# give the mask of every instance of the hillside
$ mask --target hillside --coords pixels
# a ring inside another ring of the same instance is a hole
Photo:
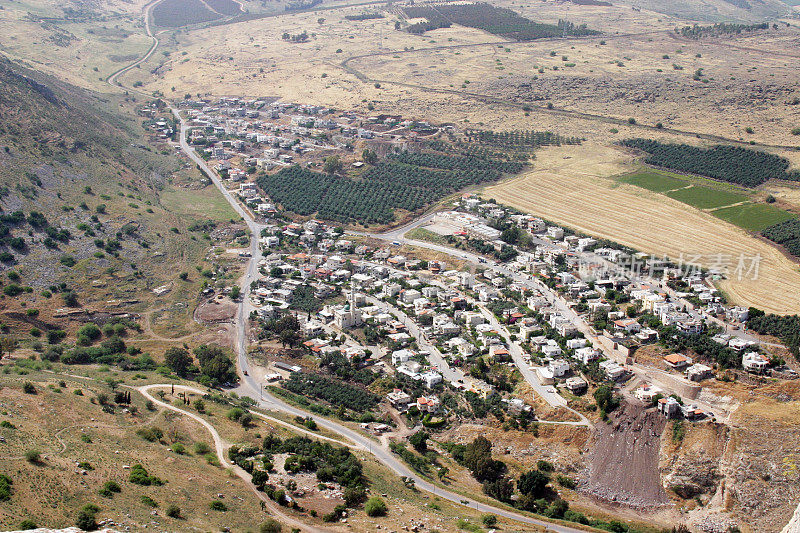
[[[101,97],[0,59],[0,113],[4,118],[0,127],[0,261],[3,289],[0,310],[4,331],[17,346],[39,348],[42,334],[52,330],[74,331],[93,312],[153,314],[153,337],[171,337],[176,330],[183,335],[203,330],[190,318],[201,289],[221,264],[212,252],[216,244],[227,245],[238,235],[232,222],[235,214],[212,186],[196,171],[175,155],[175,149],[133,119],[137,106],[144,104],[131,97]],[[158,296],[152,290],[162,286]]]

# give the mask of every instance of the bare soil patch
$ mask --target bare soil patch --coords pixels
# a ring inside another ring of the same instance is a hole
[[[593,437],[593,449],[590,455],[590,474],[587,486],[582,489],[598,499],[642,509],[655,508],[667,505],[669,501],[661,484],[658,468],[661,433],[665,426],[663,417],[654,409],[646,409],[640,401],[626,399],[618,409],[609,416],[609,423],[601,423],[595,426]]]

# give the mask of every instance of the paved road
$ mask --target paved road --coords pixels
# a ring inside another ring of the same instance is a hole
[[[236,200],[216,175],[186,142],[187,125],[176,109],[171,108],[181,124],[180,137],[180,147],[197,165],[206,172],[223,195],[244,220],[253,234],[251,241],[251,256],[242,279],[242,295],[236,318],[236,338],[237,366],[240,382],[235,391],[241,396],[248,396],[256,401],[259,407],[286,413],[293,416],[310,417],[321,427],[344,437],[376,457],[379,461],[399,475],[412,479],[418,489],[434,494],[439,497],[457,504],[465,505],[484,513],[489,513],[523,523],[545,527],[549,530],[560,533],[577,533],[585,529],[554,524],[513,511],[485,504],[437,486],[427,481],[411,470],[387,449],[374,443],[371,439],[341,424],[295,407],[266,392],[251,374],[247,357],[247,337],[246,326],[249,313],[249,294],[251,282],[256,280],[258,275],[258,263],[263,257],[257,240],[263,225],[256,222],[252,217]]]

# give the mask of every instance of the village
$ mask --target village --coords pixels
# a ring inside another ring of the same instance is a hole
[[[324,157],[335,155],[343,158],[352,153],[357,142],[367,140],[373,145],[402,146],[404,142],[428,138],[441,130],[427,122],[407,120],[395,115],[362,116],[354,112],[341,112],[320,106],[279,102],[272,98],[258,99],[243,99],[232,97],[223,97],[218,99],[187,98],[181,103],[186,110],[192,130],[189,141],[223,178],[236,182],[243,182],[258,170],[269,171],[299,164],[308,167],[321,167]],[[151,105],[140,109],[139,114],[152,119],[150,127],[166,139],[175,132],[174,123],[159,117],[158,109]],[[255,192],[244,184],[240,192],[248,200]],[[352,161],[353,168],[359,168],[365,164],[361,161]],[[445,131],[452,131],[452,127],[444,126]],[[268,208],[261,205],[262,213]]]
[[[517,251],[513,260],[504,263],[480,256],[469,268],[455,269],[443,261],[428,261],[406,253],[400,242],[373,246],[363,237],[316,220],[287,224],[267,223],[258,241],[265,255],[259,264],[261,275],[248,296],[253,316],[265,323],[292,312],[300,318],[303,348],[314,357],[341,355],[352,365],[370,368],[407,385],[385,395],[385,404],[400,413],[429,414],[445,420],[454,413],[441,400],[441,395],[502,396],[501,404],[510,417],[536,419],[533,397],[516,397],[503,381],[498,388],[497,369],[523,380],[552,408],[564,408],[562,417],[551,422],[589,425],[588,413],[571,409],[569,400],[608,384],[656,408],[667,418],[710,419],[724,422],[731,410],[703,392],[703,384],[726,372],[723,366],[708,357],[698,360],[677,351],[643,361],[637,360],[637,349],[657,346],[661,335],[710,336],[720,349],[733,355],[745,373],[793,378],[795,374],[762,349],[758,339],[745,332],[748,309],[725,305],[711,283],[708,271],[681,272],[682,268],[630,254],[621,247],[599,246],[595,239],[573,235],[536,217],[514,214],[502,207],[468,195],[451,211],[437,213],[427,226],[456,240],[480,239],[498,250],[509,245],[501,240],[496,221],[504,219],[536,241],[532,251]],[[313,298],[325,303],[317,312],[299,312],[292,303],[304,286],[313,289]],[[277,361],[265,375],[269,383],[289,378],[292,372],[306,371],[297,364]],[[642,272],[631,269],[631,259],[642,261]]]

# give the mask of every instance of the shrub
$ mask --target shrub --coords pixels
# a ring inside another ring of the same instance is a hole
[[[260,533],[281,533],[282,529],[281,524],[272,518],[268,518],[259,528]]]
[[[37,394],[37,391],[35,387],[31,382],[27,381],[23,383],[23,389],[22,389],[25,394]]]
[[[244,414],[244,410],[240,408],[236,407],[228,411],[227,415],[226,415],[230,420],[235,421],[239,421],[239,420],[242,416]]]
[[[129,480],[132,483],[144,486],[156,485],[157,486],[163,485],[164,483],[161,479],[155,476],[150,476],[144,467],[140,464],[136,464],[131,469]]]
[[[568,477],[564,475],[559,474],[556,478],[557,482],[563,487],[569,489],[573,489],[576,487],[576,483],[573,479]]]
[[[157,502],[150,497],[145,495],[142,495],[140,501],[145,505],[153,508],[158,507],[158,506]]]
[[[150,442],[154,442],[160,440],[163,436],[163,432],[160,428],[154,427],[149,428],[143,428],[139,429],[136,433],[142,438]]]
[[[3,288],[3,293],[7,296],[13,297],[20,294],[25,291],[21,286],[15,283],[11,283]]]
[[[96,515],[99,510],[97,506],[90,504],[83,507],[79,512],[76,519],[76,526],[81,529],[87,531],[92,531],[97,529]]]
[[[177,519],[181,518],[181,512],[180,508],[176,505],[172,504],[170,504],[167,508],[165,512],[167,516],[173,518]]]
[[[171,447],[172,451],[177,454],[182,455],[186,452],[184,445],[180,443],[174,443]]]
[[[37,464],[41,462],[41,454],[37,449],[32,449],[25,452],[25,458],[28,462],[33,464]]]
[[[387,511],[387,506],[385,502],[379,497],[375,496],[368,499],[365,505],[365,511],[368,516],[373,517],[384,516]]]
[[[6,420],[0,422],[0,427],[10,429],[16,429],[16,426],[10,422]]]
[[[33,520],[29,519],[26,519],[19,523],[18,529],[22,531],[37,529],[37,525]]]
[[[211,451],[209,446],[205,443],[201,442],[198,442],[194,444],[193,449],[194,453],[198,455],[204,455],[210,452]]]
[[[102,487],[99,491],[99,494],[104,497],[111,498],[114,493],[120,493],[121,489],[120,485],[114,481],[106,481]]]
[[[492,514],[482,515],[482,523],[487,527],[491,528],[495,526],[497,522],[497,517]]]
[[[13,482],[11,478],[4,474],[0,474],[0,502],[7,501],[11,498],[12,492],[12,486]]]
[[[215,501],[210,502],[209,507],[212,510],[217,511],[224,512],[228,510],[227,506],[222,502],[218,500],[213,500]]]

